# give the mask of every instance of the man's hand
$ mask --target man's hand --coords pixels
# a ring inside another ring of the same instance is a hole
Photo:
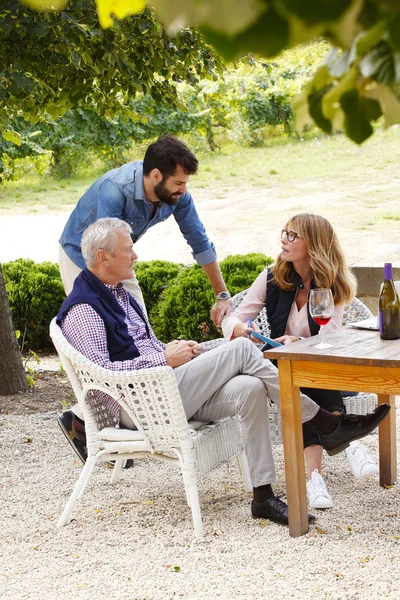
[[[230,298],[225,300],[217,300],[211,310],[210,315],[212,321],[213,321],[217,328],[220,328],[223,319],[225,315],[229,316],[232,310],[232,299]]]
[[[174,368],[182,365],[188,362],[197,356],[203,351],[203,347],[195,341],[191,340],[188,341],[184,340],[174,340],[166,345],[165,350],[168,365]]]

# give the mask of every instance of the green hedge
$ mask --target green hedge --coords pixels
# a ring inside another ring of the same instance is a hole
[[[49,324],[52,318],[57,314],[65,296],[63,285],[60,276],[58,265],[47,262],[37,264],[28,259],[19,259],[15,261],[3,264],[2,268],[15,328],[21,332],[19,340],[22,350],[38,350],[53,347],[49,335]]]
[[[150,315],[154,306],[157,304],[162,293],[176,277],[181,270],[184,269],[184,265],[160,260],[152,261],[138,261],[135,265],[135,273],[139,281],[148,314]]]
[[[183,265],[164,261],[137,262],[135,269],[143,294],[147,310],[156,335],[164,342],[179,338],[204,341],[221,337],[209,317],[210,309],[214,302],[214,293],[202,268],[197,265],[187,267]],[[58,266],[49,262],[37,263],[27,259],[19,259],[15,261],[3,264],[2,268],[15,328],[21,332],[20,340],[23,344],[23,349],[38,350],[53,347],[49,335],[49,322],[57,314],[65,296]],[[233,295],[249,287],[257,276],[273,260],[263,254],[253,254],[229,256],[219,264],[229,291]]]
[[[220,335],[209,317],[210,309],[214,302],[214,293],[202,268],[196,264],[180,271],[177,276],[163,292],[158,303],[149,311],[150,321],[157,336],[164,342],[179,338],[196,340],[200,342],[214,339],[221,336]],[[220,268],[229,291],[233,295],[249,287],[266,266],[272,263],[272,259],[261,253],[254,253],[245,255],[235,255],[229,256],[220,262]]]

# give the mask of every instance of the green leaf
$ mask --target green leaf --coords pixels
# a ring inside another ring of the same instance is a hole
[[[354,45],[349,51],[344,51],[339,54],[338,48],[333,48],[330,52],[326,59],[325,64],[328,66],[330,74],[334,77],[339,78],[343,76],[346,73],[356,57],[355,52]]]
[[[339,106],[340,98],[344,92],[355,87],[357,75],[357,70],[353,67],[351,71],[340,81],[324,94],[322,101],[322,112],[326,119],[332,121]]]
[[[176,33],[177,28],[192,25],[214,30],[225,37],[236,36],[241,32],[247,29],[260,18],[260,14],[265,10],[265,2],[257,0],[186,0],[152,0],[151,4],[162,22],[166,23],[172,34]]]
[[[13,78],[18,87],[24,89],[29,86],[32,82],[31,78],[27,77],[24,73],[18,72],[14,72],[12,75]]]
[[[359,67],[362,75],[366,78],[371,78],[380,83],[387,85],[393,85],[395,78],[395,73],[394,56],[391,48],[387,44],[383,43],[372,50],[360,60]]]
[[[24,4],[25,4],[37,10],[44,10],[52,11],[61,9],[69,0],[23,0]]]
[[[378,120],[382,115],[382,111],[379,102],[375,100],[367,98],[361,97],[360,101],[365,115],[369,122]]]
[[[396,50],[400,50],[400,14],[396,16],[389,22],[388,27],[388,31],[390,40]]]
[[[270,10],[263,14],[261,18],[253,25],[238,35],[233,37],[224,35],[210,27],[201,27],[200,29],[207,41],[213,45],[223,56],[225,59],[230,60],[249,53],[249,52],[263,55],[264,56],[274,56],[284,49],[288,43],[289,35],[289,25],[287,21],[279,16],[277,12]]]
[[[278,13],[273,10],[269,10],[263,14],[257,22],[244,32],[237,37],[237,42],[243,54],[250,52],[261,54],[265,56],[275,56],[287,46],[289,37],[289,25],[287,21],[281,17]]]
[[[387,25],[387,20],[380,20],[375,26],[368,30],[360,33],[357,37],[355,41],[355,47],[357,56],[364,56],[368,52],[381,41],[383,35],[386,29]]]
[[[10,130],[2,131],[3,138],[6,140],[19,146],[21,145],[22,141],[20,133],[17,132],[9,129]]]
[[[364,97],[373,99],[379,102],[381,110],[385,119],[385,127],[388,127],[397,123],[400,119],[400,105],[396,95],[393,90],[380,84],[375,84],[375,86],[370,88],[364,93]]]
[[[327,91],[331,89],[332,84],[308,96],[308,104],[309,112],[315,123],[324,131],[329,134],[333,133],[332,132],[332,125],[331,121],[326,118],[323,113],[322,108],[322,101],[324,96]]]
[[[340,99],[340,104],[345,114],[344,126],[347,136],[359,145],[372,135],[373,131],[365,112],[365,108],[361,100],[357,89],[353,89],[345,92]]]
[[[308,99],[308,93],[307,89],[305,89],[297,95],[294,99],[292,103],[292,107],[295,114],[295,127],[298,132],[302,132],[305,126],[314,124],[309,112]]]
[[[290,13],[295,15],[296,17],[310,25],[338,20],[350,6],[353,0],[279,0],[279,3]]]

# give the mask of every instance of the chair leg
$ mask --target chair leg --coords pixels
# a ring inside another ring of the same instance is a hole
[[[184,487],[185,487],[186,500],[189,507],[191,506],[190,502],[192,501],[190,499],[189,486],[185,485]]]
[[[253,488],[251,480],[250,475],[247,458],[244,451],[237,457],[238,468],[243,480],[244,485],[246,492],[252,492]]]
[[[61,528],[65,525],[68,520],[75,505],[77,500],[81,498],[83,494],[87,484],[90,478],[95,465],[97,461],[97,457],[88,457],[84,466],[82,470],[79,478],[67,503],[61,516],[57,524],[57,528]]]
[[[112,472],[110,483],[111,485],[115,485],[117,482],[120,476],[122,470],[126,463],[126,460],[122,459],[117,459],[115,462],[114,468]]]
[[[191,484],[184,487],[187,489],[190,500],[190,506],[191,510],[195,534],[197,538],[202,538],[204,534],[203,529],[199,500],[197,484]]]

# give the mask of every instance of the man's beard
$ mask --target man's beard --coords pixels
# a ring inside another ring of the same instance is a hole
[[[181,194],[177,195],[173,194],[166,188],[165,184],[166,178],[163,178],[159,183],[154,186],[154,192],[159,200],[161,202],[168,205],[177,205],[178,201]]]

